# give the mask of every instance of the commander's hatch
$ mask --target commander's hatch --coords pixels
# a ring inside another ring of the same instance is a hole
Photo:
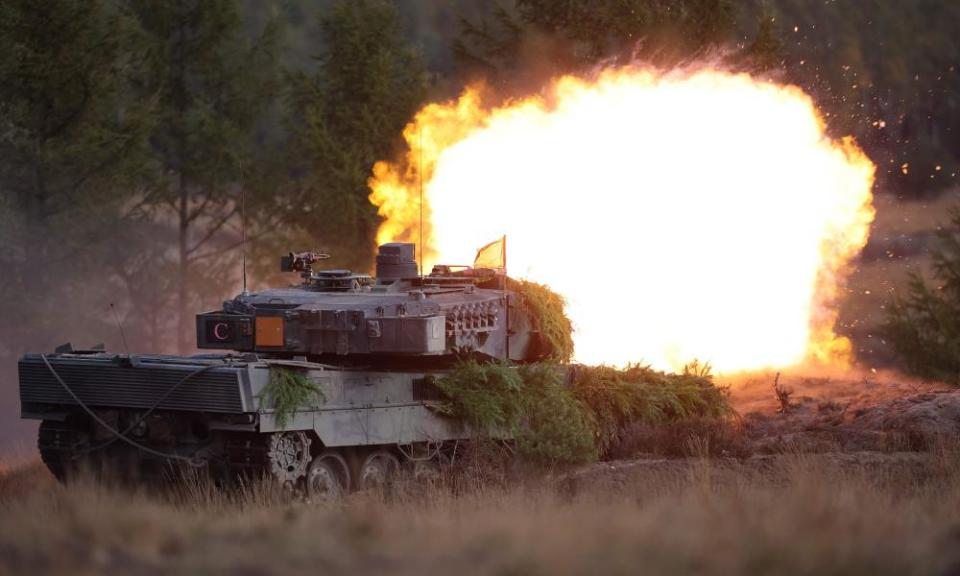
[[[373,280],[369,275],[355,274],[346,269],[313,270],[313,265],[317,262],[329,259],[330,255],[322,251],[316,251],[295,253],[291,252],[286,256],[282,257],[280,267],[282,272],[299,272],[303,280],[302,287],[308,289],[324,292],[340,292],[359,291],[373,284]]]
[[[367,275],[355,274],[348,270],[321,270],[323,271],[311,272],[309,276],[305,278],[304,287],[314,290],[324,292],[342,292],[359,291],[374,284],[371,276]]]

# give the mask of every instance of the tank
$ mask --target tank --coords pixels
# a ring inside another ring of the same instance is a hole
[[[38,447],[43,461],[57,478],[65,481],[82,466],[104,467],[133,478],[169,477],[172,470],[198,470],[222,480],[265,475],[317,497],[335,497],[352,490],[382,484],[400,469],[431,470],[473,436],[469,426],[435,409],[441,394],[434,382],[464,359],[532,362],[544,355],[542,340],[519,294],[510,289],[503,269],[436,265],[429,275],[419,276],[413,244],[392,243],[378,247],[375,277],[320,267],[328,255],[321,252],[291,253],[281,259],[281,270],[300,274],[300,282],[290,287],[242,293],[224,302],[222,308],[196,315],[197,346],[203,353],[191,356],[110,353],[103,350],[75,350],[67,345],[50,354],[27,354],[18,361],[22,417],[40,420]]]

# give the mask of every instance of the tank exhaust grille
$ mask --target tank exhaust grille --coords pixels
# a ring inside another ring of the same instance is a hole
[[[84,402],[91,406],[131,408],[148,408],[154,405],[168,390],[189,373],[197,369],[196,365],[175,365],[159,363],[144,363],[136,367],[119,363],[109,358],[83,359],[49,358],[57,372]],[[239,370],[230,368],[214,368],[186,381],[159,404],[160,409],[232,413],[244,412],[240,387]],[[20,404],[42,404],[71,405],[76,404],[37,355],[27,355],[19,363]]]

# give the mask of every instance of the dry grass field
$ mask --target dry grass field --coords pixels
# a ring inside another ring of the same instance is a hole
[[[36,464],[5,471],[0,479],[0,573],[5,574],[460,574],[892,574],[951,574],[960,572],[960,452],[949,442],[924,453],[789,454],[741,459],[649,459],[597,464],[574,471],[515,472],[493,481],[465,482],[463,473],[434,485],[403,485],[386,494],[356,494],[335,506],[292,501],[263,486],[225,493],[194,483],[163,493],[133,492],[82,481],[67,487],[59,486]]]

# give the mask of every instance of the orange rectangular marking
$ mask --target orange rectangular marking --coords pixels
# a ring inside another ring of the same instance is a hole
[[[284,329],[282,317],[266,316],[264,317],[257,317],[255,321],[255,345],[258,347],[280,347],[284,346]]]

